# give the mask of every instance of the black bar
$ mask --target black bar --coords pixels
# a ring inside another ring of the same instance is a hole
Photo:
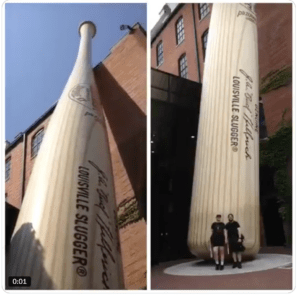
[[[11,287],[30,287],[31,285],[31,277],[27,276],[9,276],[8,279],[8,286]]]

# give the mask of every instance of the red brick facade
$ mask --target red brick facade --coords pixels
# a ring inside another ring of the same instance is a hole
[[[264,78],[272,71],[277,71],[285,67],[292,67],[292,4],[273,4],[257,4],[256,8],[258,33],[259,63],[260,79]],[[292,83],[291,79],[288,79],[285,84],[280,87],[261,95],[263,101],[268,134],[270,137],[277,129],[282,117],[283,111],[287,109],[285,119],[288,120],[292,118]]]
[[[200,70],[201,82],[203,78],[204,63],[202,38],[203,34],[209,27],[211,13],[213,9],[213,5],[209,4],[209,13],[200,21],[199,12],[199,4],[184,4],[180,9],[175,9],[169,21],[152,41],[151,48],[151,67],[179,76],[178,60],[183,53],[186,53],[188,66],[188,79],[194,81],[199,82],[197,71],[197,57],[195,48],[197,42]],[[290,69],[292,65],[292,4],[256,4],[255,9],[257,16],[258,40],[259,58],[260,80],[273,72],[272,78],[276,78],[276,76],[282,69],[286,69],[282,76],[291,76]],[[292,111],[292,88],[291,79],[283,78],[287,81],[283,81],[279,87],[261,95],[264,107],[268,136],[272,135],[277,129],[282,117],[283,111],[287,109],[285,120],[291,119]],[[182,16],[184,21],[185,39],[180,45],[176,45],[176,22]],[[157,66],[157,45],[161,40],[163,43],[163,56],[164,62],[159,66]],[[195,39],[194,27],[193,7],[194,8],[196,37]]]
[[[193,3],[196,14],[195,20],[196,26],[197,35],[198,47],[198,51],[200,62],[201,81],[203,81],[203,77],[204,61],[205,63],[203,52],[203,48],[202,37],[205,32],[205,31],[209,29],[210,18],[213,7],[213,5],[209,3],[209,13],[202,19],[200,19],[199,6],[199,4],[194,4]]]
[[[50,120],[51,116],[47,118],[42,122],[42,123],[37,126],[27,135],[26,146],[26,155],[25,182],[25,191],[29,180],[30,175],[32,171],[34,162],[36,157],[34,156],[32,156],[32,141],[34,137],[37,133],[39,131],[43,128],[45,132],[46,131],[48,124]]]
[[[28,183],[29,179],[33,166],[35,158],[31,153],[32,141],[37,132],[42,129],[46,130],[52,113],[52,108],[48,115],[46,114],[42,121],[28,129],[25,133],[25,138],[23,133],[16,141],[12,147],[8,147],[6,151],[5,160],[11,158],[11,174],[10,178],[6,181],[5,186],[5,193],[7,197],[6,201],[10,204],[19,209],[20,209],[22,202],[23,195]],[[26,147],[24,150],[24,137],[26,143]],[[24,192],[23,189],[23,177],[25,181],[24,186]],[[26,155],[24,160],[24,151]],[[23,164],[25,159],[25,165]]]
[[[114,173],[117,179],[121,179],[120,183],[116,186],[118,204],[127,198],[140,195],[141,187],[146,181],[146,98],[146,38],[141,30],[133,34],[129,34],[126,39],[120,41],[113,50],[113,53],[106,58],[101,66],[95,69],[95,75],[101,99],[110,128],[109,137],[114,166]],[[134,195],[134,191],[140,192]]]
[[[21,200],[22,188],[21,184],[22,182],[22,176],[23,144],[21,140],[15,147],[14,149],[7,153],[5,157],[6,162],[9,158],[11,162],[10,171],[10,177],[6,180],[5,187],[5,194],[7,197],[6,201],[12,205],[13,206],[19,209],[21,206],[22,198]]]
[[[179,76],[179,57],[186,53],[188,66],[188,79],[194,81],[199,82],[197,65],[196,42],[195,40],[197,39],[199,61],[200,63],[200,72],[201,80],[202,82],[204,60],[203,55],[202,37],[204,32],[209,28],[209,23],[212,9],[212,5],[209,3],[209,13],[202,19],[200,19],[199,4],[185,4],[174,16],[152,44],[151,47],[151,67]],[[185,40],[181,44],[177,45],[176,38],[176,23],[180,17],[183,17],[184,25]],[[160,66],[157,66],[157,46],[160,41],[163,41],[164,61]],[[195,39],[194,24],[194,15],[195,17],[196,39]]]
[[[118,217],[123,220],[122,224],[119,220],[121,246],[125,283],[125,289],[140,289],[146,287],[146,220],[140,216],[136,203],[143,202],[142,197],[146,190],[146,79],[146,35],[144,31],[139,25],[135,25],[134,30],[123,38],[112,48],[112,52],[104,61],[102,65],[94,69],[96,81],[106,116],[112,160],[118,211]],[[22,201],[23,136],[13,146],[7,149],[6,159],[11,158],[11,176],[6,182],[5,191],[7,195],[7,202],[20,209]],[[35,159],[31,152],[32,140],[36,133],[43,128],[46,130],[51,116],[46,114],[44,119],[36,124],[26,133],[25,184],[26,189]]]
[[[135,31],[127,35],[127,37],[119,41],[112,50],[112,54],[107,57],[103,62],[103,64],[95,69],[95,76],[102,104],[107,118],[109,130],[109,139],[111,151],[117,201],[117,205],[126,205],[133,198],[140,202],[141,196],[145,190],[146,178],[146,120],[147,92],[146,83],[147,79],[146,70],[146,37],[143,31],[135,28]],[[136,223],[132,223],[121,229],[120,232],[121,246],[125,279],[125,287],[128,289],[138,289],[146,286],[146,224],[144,218]]]

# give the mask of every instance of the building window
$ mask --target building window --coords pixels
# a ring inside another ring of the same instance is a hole
[[[42,141],[44,134],[44,129],[40,129],[35,135],[32,140],[32,148],[31,153],[32,157],[35,157],[37,154],[39,149],[42,142]]]
[[[264,110],[263,102],[260,96],[259,103],[259,137],[260,139],[264,139],[268,137],[267,128],[265,119]]]
[[[163,62],[163,43],[164,42],[160,41],[157,46],[157,66],[160,66]]]
[[[11,171],[11,158],[10,156],[7,160],[6,158],[5,165],[5,179],[6,181],[9,180]]]
[[[187,78],[188,72],[187,59],[186,54],[185,54],[181,56],[179,60],[179,69],[180,77]]]
[[[177,39],[177,43],[178,45],[182,43],[183,42],[185,38],[184,29],[183,17],[180,17],[176,23],[176,30],[177,34],[176,35]]]
[[[209,12],[209,5],[206,3],[201,3],[203,4],[199,4],[199,16],[200,20],[204,18]]]
[[[203,58],[205,61],[206,50],[207,46],[208,34],[208,30],[207,30],[203,33],[202,37],[202,41],[203,53]]]

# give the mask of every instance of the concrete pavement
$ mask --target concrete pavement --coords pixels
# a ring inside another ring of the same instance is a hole
[[[243,262],[243,269],[232,269],[232,263],[226,263],[224,271],[215,271],[213,261],[205,261],[197,259],[189,259],[165,262],[152,267],[151,284],[151,289],[170,290],[292,290],[292,262],[291,249],[282,247],[270,247],[266,248],[262,248],[256,259],[252,261]]]
[[[232,269],[232,263],[226,264],[224,270],[220,271],[216,271],[214,266],[213,261],[207,262],[203,260],[193,260],[189,262],[177,264],[165,269],[164,273],[171,275],[186,276],[214,276],[236,274],[261,271],[275,268],[289,266],[292,262],[292,255],[272,254],[258,254],[255,260],[243,262],[242,269],[236,268]]]

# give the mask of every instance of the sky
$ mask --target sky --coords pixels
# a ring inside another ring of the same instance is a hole
[[[112,4],[97,3],[85,4],[55,3],[51,4],[40,4],[30,3],[26,4],[14,3],[5,3],[5,140],[12,142],[17,134],[24,131],[36,120],[42,115],[58,100],[71,73],[77,56],[80,39],[78,32],[79,23],[89,20],[95,23],[97,28],[97,33],[92,42],[92,65],[95,66],[109,54],[110,50],[128,31],[120,31],[120,25],[125,24],[132,26],[138,21],[147,31],[147,9],[146,4],[139,4],[135,3],[129,4],[122,3]]]

